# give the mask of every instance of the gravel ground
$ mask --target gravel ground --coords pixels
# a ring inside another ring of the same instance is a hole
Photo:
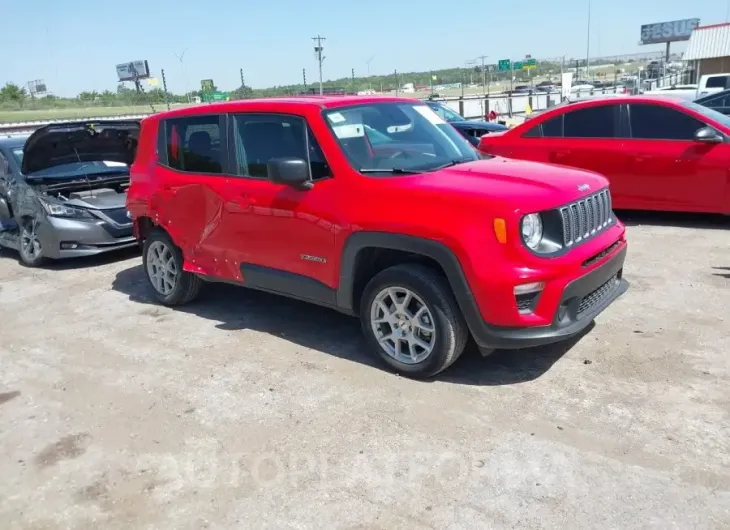
[[[0,253],[0,526],[4,528],[525,528],[729,528],[730,522],[730,335],[726,309],[730,304],[730,253],[727,221],[633,215],[626,275],[631,290],[600,317],[590,332],[568,345],[496,354],[486,360],[472,350],[434,381],[418,382],[392,375],[370,360],[355,320],[317,307],[223,285],[213,285],[199,302],[177,311],[152,304],[137,253],[61,264],[40,271],[20,267],[11,253]]]

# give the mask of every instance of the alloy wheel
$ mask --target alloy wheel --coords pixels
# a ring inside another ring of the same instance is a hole
[[[28,261],[32,261],[36,259],[41,255],[42,249],[41,243],[37,232],[38,224],[37,220],[34,219],[27,222],[22,225],[20,246],[21,244],[21,252]]]
[[[147,273],[151,283],[157,292],[164,296],[166,296],[173,292],[177,283],[179,270],[173,253],[169,247],[163,241],[153,241],[148,248],[147,263]]]
[[[405,364],[417,364],[424,361],[433,351],[435,345],[436,335],[434,321],[432,314],[422,299],[409,289],[397,286],[384,288],[375,297],[371,305],[370,318],[371,327],[377,341],[386,354],[398,361]]]

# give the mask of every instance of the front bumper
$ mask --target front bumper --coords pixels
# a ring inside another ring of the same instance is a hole
[[[502,327],[490,325],[480,318],[467,318],[473,337],[478,346],[483,349],[514,349],[532,347],[561,341],[581,333],[603,311],[628,289],[628,283],[622,276],[624,263],[628,246],[624,244],[610,258],[590,272],[568,283],[563,290],[558,307],[564,309],[556,311],[552,322],[549,326],[517,327]]]
[[[137,245],[137,241],[132,232],[132,223],[120,224],[101,219],[97,220],[84,220],[70,219],[48,216],[39,224],[38,233],[45,256],[52,259],[61,259],[88,256],[131,247]]]

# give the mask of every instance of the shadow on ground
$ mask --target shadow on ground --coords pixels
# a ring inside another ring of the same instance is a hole
[[[728,279],[730,279],[730,267],[713,267],[714,272],[713,275],[716,276]]]
[[[220,283],[208,283],[197,301],[174,309],[216,322],[216,328],[224,330],[238,330],[249,329],[277,336],[296,344],[351,361],[388,371],[365,345],[358,320],[329,309],[266,293]],[[457,363],[434,379],[459,384],[486,385],[506,385],[534,380],[546,372],[581,339],[582,335],[559,344],[516,351],[498,351],[484,359],[473,344],[469,346]],[[112,289],[123,294],[136,303],[157,305],[141,264],[119,271],[112,284]]]
[[[627,226],[637,226],[644,225],[677,227],[703,229],[709,229],[726,230],[730,229],[730,220],[727,216],[721,215],[665,212],[618,210],[615,215]]]

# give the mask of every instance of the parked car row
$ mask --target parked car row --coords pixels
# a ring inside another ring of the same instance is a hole
[[[614,215],[607,179],[595,173],[551,165],[483,155],[433,109],[422,101],[383,97],[309,97],[237,101],[189,107],[146,117],[139,130],[113,123],[79,124],[36,131],[26,144],[14,185],[39,205],[31,212],[48,225],[68,221],[113,233],[104,210],[123,193],[124,185],[90,164],[113,162],[130,165],[126,206],[135,238],[143,244],[142,259],[151,289],[161,304],[172,306],[192,302],[206,282],[225,282],[296,298],[358,317],[370,348],[397,372],[416,377],[430,377],[455,362],[470,336],[483,353],[562,341],[579,333],[628,288],[622,273],[627,249],[624,226]],[[70,189],[52,196],[58,181],[32,179],[33,174],[70,161],[82,164],[66,184],[84,185],[89,197],[72,199]],[[10,217],[22,231],[24,223],[14,192],[4,195]],[[61,255],[63,239],[46,239],[41,255]]]

